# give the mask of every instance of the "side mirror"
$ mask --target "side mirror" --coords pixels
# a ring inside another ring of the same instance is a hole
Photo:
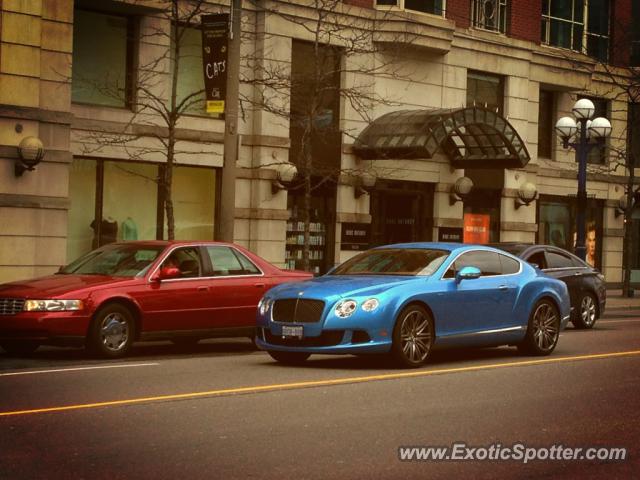
[[[482,272],[479,268],[471,266],[466,266],[456,272],[455,280],[458,285],[462,280],[467,280],[476,279],[480,277]]]
[[[158,273],[154,276],[153,281],[160,281],[170,279],[177,278],[181,276],[181,272],[179,268],[175,267],[162,267]]]

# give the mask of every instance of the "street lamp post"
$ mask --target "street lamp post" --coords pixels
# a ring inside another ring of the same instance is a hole
[[[588,142],[592,138],[607,138],[611,132],[611,124],[606,118],[600,117],[590,120],[596,110],[592,100],[582,98],[574,104],[572,111],[575,117],[563,117],[558,120],[555,127],[556,131],[563,141],[564,149],[571,147],[575,149],[578,163],[578,179],[576,229],[576,242],[575,253],[581,260],[586,260],[586,248],[585,244],[586,234],[586,221],[587,199],[586,183],[587,175],[587,161],[589,149],[601,147],[597,144]],[[570,140],[578,134],[578,137],[572,141]]]

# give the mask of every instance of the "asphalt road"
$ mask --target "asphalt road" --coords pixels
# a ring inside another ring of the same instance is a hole
[[[273,362],[265,353],[253,351],[246,339],[209,341],[187,350],[168,344],[142,344],[124,361],[87,360],[79,350],[43,348],[29,358],[13,359],[0,354],[0,479],[237,478],[515,478],[639,478],[640,461],[640,310],[609,311],[593,331],[565,330],[553,355],[542,358],[519,356],[513,348],[437,352],[427,366],[418,370],[391,370],[381,358],[313,356],[303,367],[284,367]],[[528,447],[626,447],[627,459],[623,461],[460,461],[399,461],[398,450],[400,446],[447,446],[460,441],[473,448],[521,443]]]

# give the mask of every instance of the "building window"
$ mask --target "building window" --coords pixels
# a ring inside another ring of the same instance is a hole
[[[205,104],[204,77],[202,73],[202,31],[197,28],[178,26],[180,41],[180,58],[178,76],[178,80],[176,90],[176,105],[180,105],[184,101],[184,105],[181,110],[189,114],[205,114]],[[172,75],[175,68],[175,63],[174,59],[175,51],[175,39],[172,38],[171,58],[172,56],[171,69]]]
[[[577,203],[575,199],[552,196],[541,196],[538,202],[538,222],[537,243],[553,245],[574,253],[576,240],[576,219]],[[603,229],[602,225],[603,213],[603,202],[593,199],[589,199],[587,204],[586,219],[587,234],[586,239],[587,254],[586,261],[597,268],[601,267]]]
[[[483,73],[479,72],[469,71],[467,77],[467,106],[476,106],[483,107],[501,114],[503,113],[504,92],[504,84],[503,77]]]
[[[588,163],[591,164],[602,165],[606,163],[607,157],[608,138],[598,138],[596,139],[591,139],[589,143],[594,143],[598,146],[590,148],[587,159]],[[586,97],[582,96],[578,98],[587,98],[592,101],[595,107],[595,111],[592,119],[594,118],[601,117],[610,118],[608,111],[608,101],[600,98]]]
[[[166,235],[162,197],[156,180],[165,166],[160,164],[124,161],[74,159],[70,168],[69,191],[70,204],[68,222],[67,261],[72,261],[94,248],[117,241],[163,239],[163,226]],[[214,230],[216,169],[203,167],[180,166],[174,168],[172,188],[175,222],[175,238],[183,240],[212,240]]]
[[[585,53],[601,61],[607,61],[609,53],[609,38],[610,0],[542,0],[542,23],[541,27],[542,43]]]
[[[125,108],[131,104],[133,80],[133,74],[134,22],[132,17],[75,9],[74,25],[73,65],[72,82],[72,102]]]
[[[539,95],[538,135],[538,157],[550,159],[552,158],[553,135],[554,128],[555,96],[553,92],[541,89]]]
[[[631,49],[631,66],[640,66],[640,2],[632,2],[632,19],[630,28],[631,30],[631,38],[632,42]]]
[[[426,13],[442,16],[444,13],[444,0],[376,0],[376,7],[396,7],[401,9]]]
[[[502,33],[506,33],[507,4],[507,0],[472,0],[472,19],[474,27]]]

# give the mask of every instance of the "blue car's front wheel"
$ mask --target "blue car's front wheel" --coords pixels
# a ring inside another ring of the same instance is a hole
[[[393,341],[391,350],[391,354],[394,360],[401,366],[411,368],[419,367],[425,363],[431,351],[434,338],[434,325],[432,317],[426,309],[419,305],[410,305],[403,309],[397,319],[393,333]]]

